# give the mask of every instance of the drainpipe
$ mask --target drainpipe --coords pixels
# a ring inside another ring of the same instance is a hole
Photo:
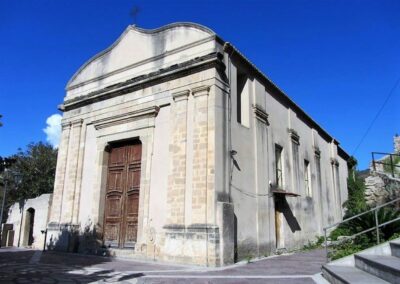
[[[233,47],[229,42],[225,42],[223,47],[223,51],[225,51],[228,55],[228,82],[229,86],[228,97],[228,148],[229,170],[229,176],[228,193],[229,203],[233,202],[232,201],[231,196],[231,188],[233,171],[232,158],[232,107],[231,86],[232,81],[231,74],[231,58],[233,54],[235,51]]]

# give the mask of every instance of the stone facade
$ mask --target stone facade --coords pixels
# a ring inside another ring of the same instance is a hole
[[[112,254],[210,266],[217,266],[233,263],[236,259],[273,254],[277,248],[295,249],[322,232],[322,227],[342,218],[341,205],[346,198],[347,156],[338,143],[231,45],[203,26],[189,23],[176,23],[154,30],[145,30],[130,25],[112,46],[92,58],[80,68],[68,83],[66,97],[60,108],[64,113],[53,201],[48,227],[51,240],[60,249],[81,251],[89,231],[100,248],[103,242],[105,216],[115,211],[106,204],[105,195],[109,187],[110,150],[115,144],[134,139],[141,142],[140,189],[138,205],[137,236],[134,248],[108,247],[101,248]],[[276,192],[277,175],[275,145],[282,148],[282,187]],[[279,246],[276,239],[277,223],[281,224]]]

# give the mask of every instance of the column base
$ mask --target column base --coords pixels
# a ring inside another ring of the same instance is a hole
[[[164,226],[165,232],[165,242],[162,251],[163,258],[165,261],[181,263],[215,267],[220,265],[219,256],[219,247],[220,235],[218,226],[209,224],[194,224],[187,226],[176,224],[171,224]]]

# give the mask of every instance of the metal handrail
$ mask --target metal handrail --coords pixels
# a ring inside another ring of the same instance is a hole
[[[361,232],[354,234],[350,236],[346,236],[347,238],[345,239],[351,239],[356,237],[360,235],[374,230],[375,228],[377,235],[377,244],[381,243],[380,242],[379,232],[379,228],[400,220],[400,217],[394,219],[383,223],[379,224],[378,214],[378,210],[381,208],[394,203],[399,202],[400,202],[400,198],[397,198],[391,201],[375,207],[364,212],[345,219],[339,222],[335,223],[323,228],[324,234],[324,240],[325,250],[327,262],[329,261],[328,254],[327,234],[327,230],[340,225],[354,219],[369,213],[374,212],[375,224],[375,226]]]
[[[372,152],[372,162],[374,171],[376,171],[376,164],[379,164],[385,166],[390,166],[391,170],[392,177],[395,177],[395,168],[400,168],[400,165],[395,164],[393,160],[393,156],[395,156],[400,157],[400,154],[392,153],[376,152]],[[387,159],[387,157],[389,157],[390,163],[385,163],[384,161],[375,159],[375,154],[381,155],[385,155]]]

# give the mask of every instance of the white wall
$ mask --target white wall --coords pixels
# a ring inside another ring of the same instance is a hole
[[[233,172],[231,189],[235,212],[237,219],[237,238],[239,254],[244,257],[248,254],[268,254],[270,249],[275,250],[275,234],[274,205],[272,196],[261,196],[269,190],[268,182],[275,184],[275,144],[279,144],[283,149],[283,165],[284,183],[283,190],[301,195],[297,197],[286,197],[291,213],[301,229],[293,232],[286,219],[282,216],[283,226],[282,230],[283,236],[282,246],[288,249],[297,248],[323,234],[322,228],[327,225],[339,220],[342,216],[341,205],[347,197],[347,164],[337,153],[337,145],[331,141],[327,141],[323,134],[319,134],[317,130],[292,109],[279,100],[279,96],[268,93],[263,85],[255,79],[248,81],[250,96],[248,111],[250,115],[249,128],[237,122],[236,115],[236,72],[237,68],[233,63],[230,67],[231,77],[232,114],[232,148],[237,151],[236,159],[241,169],[240,171],[234,168]],[[256,104],[265,110],[268,115],[269,125],[262,130],[255,117],[251,107]],[[289,129],[293,129],[299,136],[297,171],[295,168]],[[304,160],[308,160],[310,169],[312,196],[308,196],[304,184]],[[331,157],[339,161],[339,180],[340,188],[335,189],[334,182],[331,171]],[[320,148],[321,187],[318,186],[318,180],[315,153],[315,147]],[[262,159],[265,150],[268,154]],[[269,217],[259,217],[265,215]],[[265,141],[261,143],[256,141]]]
[[[44,234],[41,233],[41,230],[45,230],[47,226],[48,216],[48,212],[50,207],[51,199],[52,194],[43,194],[37,198],[29,199],[25,200],[25,202],[20,204],[18,202],[11,206],[9,210],[9,216],[7,220],[7,224],[13,224],[14,236],[14,246],[24,246],[24,239],[27,240],[29,232],[26,228],[27,216],[27,210],[31,208],[35,209],[33,232],[33,236],[34,240],[31,248],[39,249],[43,249],[44,239]],[[21,229],[21,223],[23,224]]]

